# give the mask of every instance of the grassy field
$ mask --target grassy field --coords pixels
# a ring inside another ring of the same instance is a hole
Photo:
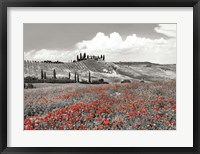
[[[68,84],[64,83],[33,83],[33,86],[36,88],[44,88],[49,87],[53,88],[57,87],[61,87],[65,86],[66,88],[66,86],[75,85],[74,83],[66,83]]]
[[[140,83],[118,84],[99,85],[81,84],[48,84],[44,83],[40,84],[34,84],[35,89],[24,89],[24,129],[27,130],[176,130],[176,81],[171,81],[169,82]]]
[[[138,62],[119,62],[117,63],[101,61],[89,60],[84,60],[84,61],[72,63],[56,64],[40,63],[28,62],[24,63],[24,75],[25,77],[30,76],[32,76],[40,78],[41,76],[41,68],[45,72],[48,78],[52,78],[53,76],[53,71],[55,68],[57,77],[68,77],[68,73],[71,72],[71,79],[74,79],[74,75],[76,71],[80,76],[80,81],[83,80],[88,80],[88,73],[91,72],[91,76],[92,80],[104,79],[106,82],[113,83],[117,83],[122,81],[123,80],[127,79],[133,82],[141,80],[143,78],[147,81],[164,81],[175,80],[176,78],[176,65],[170,64],[171,65],[166,65],[156,64],[144,62],[136,63]]]

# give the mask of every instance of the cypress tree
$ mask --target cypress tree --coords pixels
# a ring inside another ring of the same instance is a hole
[[[82,53],[80,53],[80,60],[82,60]]]
[[[41,79],[43,79],[43,69],[41,69]]]
[[[74,76],[75,84],[76,82],[76,71]]]
[[[77,74],[77,82],[79,82],[79,74]]]
[[[77,61],[79,61],[79,56],[77,54]]]
[[[54,68],[53,73],[53,78],[56,79],[56,72]]]
[[[91,83],[91,73],[89,71],[89,83]]]
[[[84,53],[83,58],[84,59],[86,59],[86,53]]]
[[[44,72],[44,79],[46,79],[46,72]]]
[[[69,80],[71,77],[71,73],[69,71]]]

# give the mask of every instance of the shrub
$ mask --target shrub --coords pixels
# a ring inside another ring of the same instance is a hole
[[[24,83],[43,83],[45,81],[43,79],[39,79],[35,77],[33,77],[28,76],[24,78]]]
[[[36,88],[32,85],[34,84],[29,83],[28,84],[24,84],[24,88],[27,89],[29,89]]]
[[[100,79],[98,80],[94,80],[93,79],[92,84],[110,84],[108,82],[104,82],[104,79]]]
[[[49,78],[51,79],[47,79],[43,82],[48,83],[73,83],[76,81],[66,78],[60,78],[56,79],[52,78],[53,79]]]
[[[131,81],[127,79],[126,79],[122,81],[120,82],[122,83],[131,83]]]
[[[87,81],[82,79],[79,83],[84,84],[89,84]]]
[[[146,67],[151,67],[152,65],[151,64],[147,64]]]
[[[104,79],[101,79],[98,81],[103,83],[104,81]]]

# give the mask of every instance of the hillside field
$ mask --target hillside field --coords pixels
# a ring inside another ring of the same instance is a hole
[[[75,72],[79,73],[80,77],[80,80],[88,80],[88,73],[91,72],[91,74],[92,80],[103,79],[107,82],[112,83],[118,83],[122,81],[123,80],[127,79],[133,82],[135,81],[139,81],[144,78],[145,81],[166,81],[175,80],[176,78],[176,65],[174,64],[165,65],[149,63],[150,62],[119,62],[115,63],[111,62],[99,61],[88,59],[90,60],[79,61],[81,62],[58,64],[45,63],[35,62],[29,62],[25,61],[24,64],[24,77],[31,76],[40,78],[41,70],[42,69],[46,72],[47,76],[47,77],[52,78],[54,68],[56,71],[57,77],[68,77],[68,73],[71,72],[71,78],[73,78]]]

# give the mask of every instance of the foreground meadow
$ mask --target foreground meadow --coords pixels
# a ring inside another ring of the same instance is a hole
[[[24,129],[27,130],[176,130],[176,81],[171,81],[169,82],[143,83],[111,84],[103,85],[78,84],[65,84],[58,86],[54,86],[50,85],[33,89],[24,89]]]

